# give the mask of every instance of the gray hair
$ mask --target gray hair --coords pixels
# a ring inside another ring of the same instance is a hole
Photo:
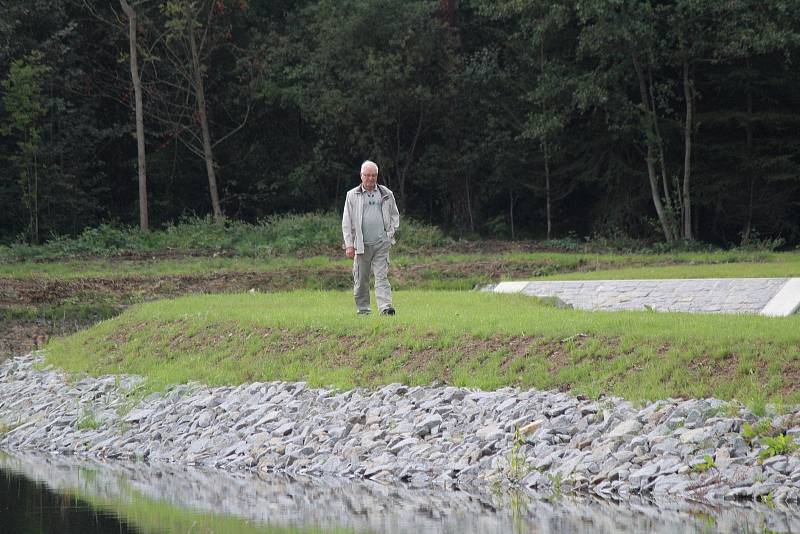
[[[370,160],[365,160],[361,165],[361,170],[363,173],[364,168],[370,166],[375,168],[376,173],[378,173],[379,172],[377,164]]]

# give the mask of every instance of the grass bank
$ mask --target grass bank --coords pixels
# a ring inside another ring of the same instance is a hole
[[[77,373],[136,373],[148,377],[148,391],[191,380],[215,385],[274,380],[304,380],[313,385],[346,388],[396,382],[425,385],[437,380],[455,385],[491,389],[507,386],[556,388],[594,397],[609,393],[633,400],[710,396],[742,402],[761,413],[767,403],[800,403],[800,316],[781,318],[645,312],[589,312],[555,308],[530,297],[447,291],[397,291],[398,317],[355,317],[349,292],[297,291],[283,293],[194,296],[136,305],[121,315],[66,338],[52,340],[48,346],[48,362]]]
[[[401,274],[414,274],[414,282],[435,278],[445,283],[454,275],[488,283],[496,279],[522,276],[566,279],[573,278],[686,278],[800,276],[800,253],[727,251],[666,254],[642,254],[496,251],[491,252],[455,253],[446,248],[429,250],[421,254],[412,254],[395,251],[392,258],[393,267]],[[351,263],[338,251],[335,255],[302,257],[253,258],[249,257],[189,257],[165,258],[155,257],[67,259],[48,261],[27,260],[0,264],[0,277],[13,279],[72,280],[83,278],[101,278],[118,279],[138,277],[190,276],[244,272],[266,273],[273,272],[316,272],[324,270],[347,271]]]

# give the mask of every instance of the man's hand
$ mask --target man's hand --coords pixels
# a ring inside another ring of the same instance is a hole
[[[347,258],[352,259],[354,258],[355,254],[355,248],[351,246],[346,248],[346,254]]]

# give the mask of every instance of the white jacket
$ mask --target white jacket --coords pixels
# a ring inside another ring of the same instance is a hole
[[[354,247],[357,254],[364,254],[364,248],[362,225],[363,203],[363,193],[362,184],[348,191],[346,198],[342,222],[342,229],[345,247]],[[383,217],[384,227],[391,244],[395,244],[394,236],[399,226],[400,220],[399,213],[393,193],[385,186],[377,185],[377,189],[381,194],[381,209]]]

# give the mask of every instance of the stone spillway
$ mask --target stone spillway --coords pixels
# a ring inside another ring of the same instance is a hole
[[[658,311],[713,313],[748,313],[772,316],[787,316],[796,313],[800,307],[800,278],[729,278],[725,279],[687,279],[560,281],[509,281],[486,287],[487,291],[499,293],[516,293],[540,297],[555,297],[564,303],[577,309],[613,311],[618,310],[642,310],[649,309]]]

